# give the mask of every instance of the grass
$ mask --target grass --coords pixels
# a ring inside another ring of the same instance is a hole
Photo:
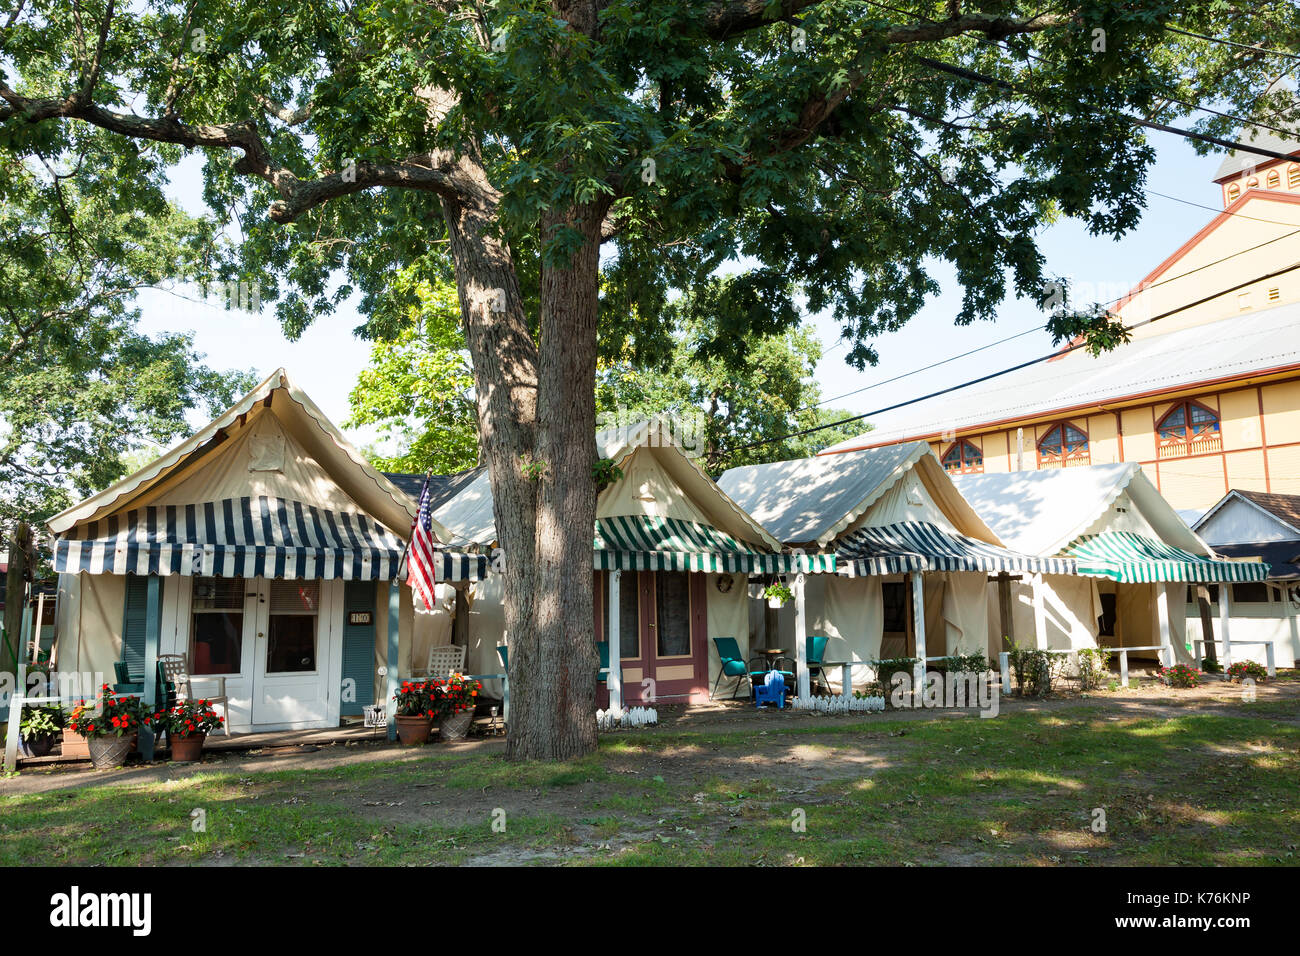
[[[402,750],[336,768],[270,772],[213,764],[171,780],[126,786],[99,783],[30,795],[0,795],[0,864],[402,864],[500,862],[596,864],[939,864],[943,863],[1192,865],[1297,863],[1300,839],[1300,701],[1242,705],[1243,716],[1195,713],[1168,718],[1126,717],[1100,706],[981,719],[893,720],[882,717],[719,732],[648,731],[607,736],[596,754],[564,764],[508,764],[499,754]],[[194,810],[202,811],[206,828],[196,831]]]

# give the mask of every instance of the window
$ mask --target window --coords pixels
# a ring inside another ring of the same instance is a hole
[[[942,457],[942,464],[949,473],[983,473],[983,462],[982,453],[971,443],[967,441],[960,441],[953,444]]]
[[[660,571],[655,574],[656,594],[656,653],[658,657],[688,656],[691,652],[689,576],[686,572],[670,572]]]
[[[1232,183],[1227,188],[1227,198],[1229,203],[1234,201],[1240,196],[1240,186],[1236,183]]]
[[[1246,583],[1236,583],[1232,585],[1232,601],[1236,603],[1269,603],[1268,586],[1263,582],[1250,582]]]
[[[243,578],[194,577],[192,588],[192,614],[190,668],[193,674],[238,674],[241,670],[245,582]]]
[[[895,582],[881,582],[884,624],[882,630],[886,633],[907,633],[907,607],[909,598],[907,585]]]
[[[1079,429],[1067,423],[1061,423],[1050,428],[1037,445],[1039,468],[1062,467],[1073,465],[1090,465],[1090,455],[1087,435]]]
[[[1288,189],[1300,189],[1300,164],[1292,164],[1288,167],[1287,178]]]
[[[1276,170],[1270,170],[1266,178],[1266,184],[1269,189],[1276,189],[1280,187],[1280,173]]]
[[[1217,414],[1197,402],[1187,401],[1174,405],[1157,424],[1158,454],[1160,458],[1221,450],[1220,422]]]
[[[320,582],[316,580],[272,580],[270,584],[270,601],[268,625],[266,669],[268,673],[312,672],[316,670],[316,638],[320,591]]]

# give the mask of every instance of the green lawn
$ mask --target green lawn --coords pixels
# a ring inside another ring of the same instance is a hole
[[[360,748],[361,759],[340,767],[284,772],[257,771],[254,758],[226,758],[193,772],[171,767],[173,779],[126,786],[103,781],[30,795],[0,795],[0,863],[403,864],[486,862],[597,864],[1220,864],[1296,864],[1300,854],[1300,701],[1243,705],[1231,715],[1200,713],[1168,718],[1135,718],[1089,704],[1058,712],[1009,714],[993,719],[786,721],[767,730],[696,733],[664,729],[608,735],[596,755],[563,765],[510,765],[496,752]],[[191,811],[206,814],[206,832],[193,832]],[[1098,807],[1105,812],[1105,832],[1093,832]]]

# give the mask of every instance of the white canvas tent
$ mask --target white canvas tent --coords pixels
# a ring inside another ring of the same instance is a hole
[[[1189,583],[1227,580],[1252,580],[1267,570],[1256,564],[1223,561],[1191,530],[1134,462],[1033,471],[953,476],[956,487],[1008,545],[1030,554],[1071,556],[1078,562],[1079,577],[1037,573],[1011,585],[1013,637],[1022,645],[1064,650],[1101,646],[1141,648],[1140,655],[1157,657],[1156,647],[1167,648],[1179,662],[1194,663],[1185,645],[1184,594]]]
[[[622,661],[619,668],[611,668],[606,681],[611,704],[636,703],[652,693],[656,699],[706,699],[710,677],[720,666],[712,636],[734,636],[744,652],[748,647],[748,604],[742,582],[752,573],[772,573],[809,563],[806,559],[781,554],[781,544],[719,488],[667,430],[649,421],[597,434],[597,451],[620,469],[623,476],[601,491],[597,503],[591,572],[595,575],[597,640],[608,642],[610,658]],[[488,474],[484,472],[433,513],[453,540],[492,550],[498,545]],[[511,641],[504,629],[503,595],[500,580],[494,576],[472,587],[468,652],[473,666],[485,670],[499,666],[496,648]],[[680,647],[662,646],[665,621],[669,616],[682,630]],[[664,593],[667,587],[680,587],[680,592]]]
[[[816,574],[796,583],[796,607],[779,611],[767,636],[768,643],[795,649],[801,672],[807,634],[828,636],[824,660],[862,662],[852,668],[852,682],[859,687],[876,677],[870,661],[904,656],[934,659],[956,654],[996,653],[999,649],[987,624],[987,574],[1051,567],[1059,571],[1072,571],[1071,561],[1051,562],[1009,550],[960,494],[926,443],[917,442],[858,452],[729,469],[719,480],[722,489],[787,546],[836,554],[838,574]],[[833,691],[843,692],[837,669],[826,672]]]
[[[120,664],[129,683],[156,694],[155,665],[158,654],[186,654],[192,675],[224,678],[235,731],[336,726],[343,715],[360,712],[361,703],[392,696],[378,671],[397,656],[408,658],[422,631],[436,628],[437,612],[416,614],[407,588],[399,586],[400,560],[415,511],[409,498],[367,462],[281,368],[198,432],[132,475],[49,519],[60,586],[58,637],[61,664],[114,681]],[[438,579],[452,584],[486,575],[485,557],[439,550]],[[449,540],[445,529],[433,522],[431,532],[441,541]]]

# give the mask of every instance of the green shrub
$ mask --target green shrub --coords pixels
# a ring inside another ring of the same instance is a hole
[[[973,654],[963,655],[951,655],[945,660],[937,663],[944,665],[941,669],[948,673],[971,673],[982,674],[990,670],[990,662],[981,651]]]
[[[1081,689],[1085,691],[1095,689],[1101,686],[1103,678],[1107,676],[1111,652],[1103,648],[1085,648],[1077,651],[1076,655]]]
[[[1043,697],[1051,693],[1053,683],[1058,676],[1064,661],[1063,652],[1052,652],[1026,648],[1013,644],[1009,656],[1010,665],[1016,677],[1018,691],[1022,696]]]

